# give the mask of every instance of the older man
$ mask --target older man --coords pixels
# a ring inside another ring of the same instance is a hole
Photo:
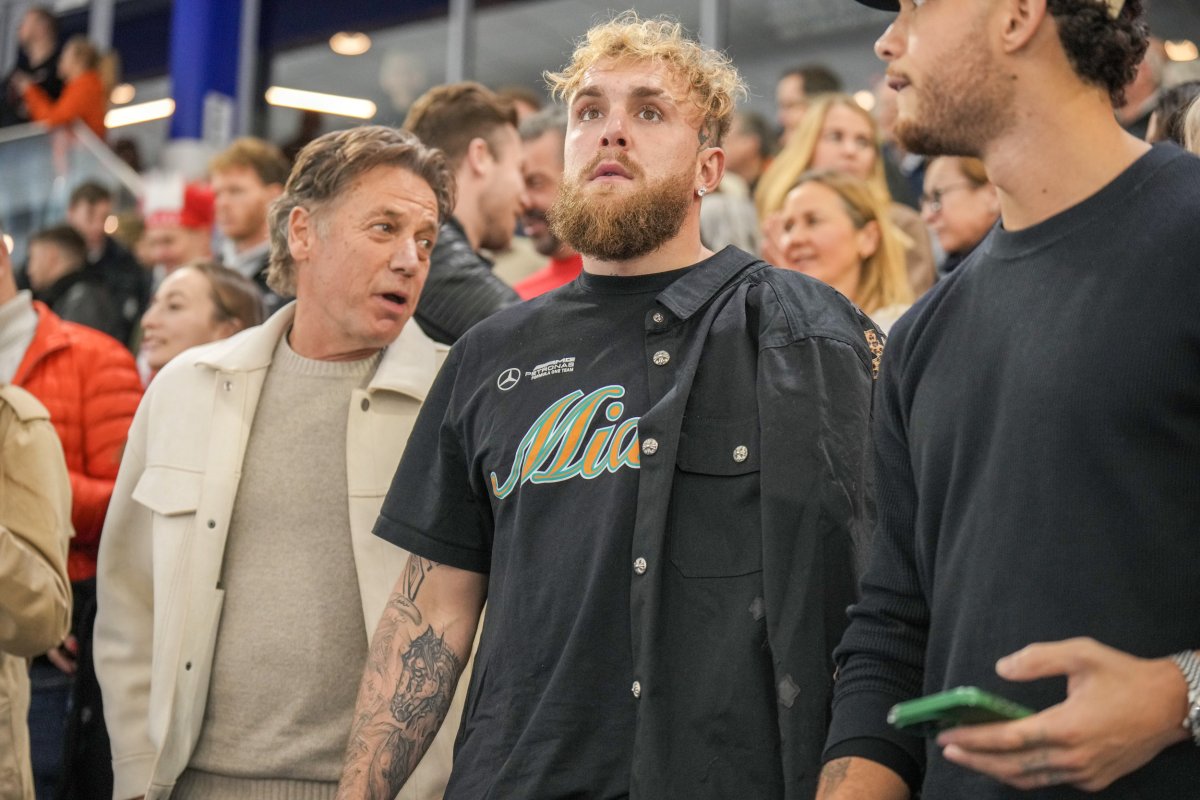
[[[831,652],[854,594],[854,546],[867,527],[865,463],[876,329],[834,290],[799,273],[776,270],[732,246],[715,255],[700,243],[700,203],[723,177],[722,148],[741,81],[725,57],[684,38],[677,24],[627,15],[591,30],[566,70],[550,77],[570,107],[563,184],[549,215],[555,233],[584,256],[579,280],[483,321],[456,344],[424,408],[375,531],[414,554],[386,612],[366,674],[343,782],[344,798],[391,797],[438,729],[468,655],[484,596],[488,609],[447,798],[755,798],[761,800],[810,797],[814,789],[831,686]]]
[[[271,217],[271,286],[298,299],[257,328],[179,356],[157,375],[136,417],[116,487],[102,552],[96,658],[112,740],[116,796],[320,798],[333,796],[368,642],[368,625],[378,619],[406,554],[371,536],[370,528],[417,413],[443,356],[440,348],[409,322],[424,284],[438,231],[453,205],[453,183],[441,154],[404,132],[382,127],[366,127],[324,135],[303,150]],[[451,731],[421,768],[407,798],[439,798],[447,776]]]

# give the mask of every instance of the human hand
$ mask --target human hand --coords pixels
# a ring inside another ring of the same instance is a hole
[[[46,654],[47,658],[61,671],[68,675],[74,675],[77,669],[76,657],[78,652],[78,641],[73,635],[69,635],[63,643]]]
[[[1058,675],[1068,676],[1068,696],[1064,702],[1018,721],[959,727],[939,734],[937,741],[946,759],[1023,790],[1066,783],[1084,791],[1098,791],[1150,761],[1163,749],[1188,737],[1181,723],[1187,713],[1187,686],[1178,668],[1169,659],[1140,659],[1085,637],[1056,642],[1033,644],[997,662],[996,673],[1010,681],[1027,681]]]
[[[17,92],[23,94],[25,90],[32,82],[31,76],[24,72],[18,71],[11,76],[10,82]]]

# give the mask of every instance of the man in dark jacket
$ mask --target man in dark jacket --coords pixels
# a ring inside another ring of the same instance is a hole
[[[129,331],[127,322],[113,296],[104,283],[85,272],[87,249],[83,237],[70,225],[61,225],[38,231],[30,239],[27,274],[34,298],[44,303],[61,318],[99,330],[120,341],[126,341]]]
[[[83,237],[87,251],[87,264],[84,270],[84,275],[104,285],[117,306],[124,324],[117,338],[128,345],[149,300],[150,273],[138,263],[131,252],[106,233],[106,226],[113,213],[113,195],[108,187],[95,181],[85,181],[72,190],[68,205],[67,222]]]
[[[797,273],[776,270],[733,247],[712,254],[700,241],[700,202],[723,178],[722,149],[741,81],[726,57],[684,38],[677,24],[628,14],[594,29],[552,85],[570,105],[563,183],[549,215],[555,234],[584,255],[579,279],[484,321],[457,342],[426,401],[374,531],[414,553],[380,624],[363,683],[342,786],[344,797],[393,796],[441,722],[470,649],[485,596],[488,604],[447,800],[477,797],[797,800],[813,796],[832,682],[831,652],[845,625],[844,608],[854,597],[856,555],[870,523],[866,461],[873,365],[883,339],[871,323],[831,288]]]
[[[30,117],[17,81],[13,81],[13,77],[19,75],[27,76],[33,84],[42,88],[51,99],[57,100],[63,90],[64,84],[58,72],[58,65],[61,52],[58,40],[58,22],[52,11],[44,6],[35,6],[26,11],[18,29],[19,54],[15,67],[4,79],[0,89],[0,127],[28,123]]]
[[[503,250],[510,244],[520,216],[527,203],[521,169],[522,149],[517,130],[517,119],[514,107],[480,84],[469,82],[435,87],[416,101],[410,110],[404,125],[426,144],[444,151],[456,175],[457,195],[453,216],[442,225],[432,257],[429,275],[414,317],[426,334],[440,343],[453,344],[472,326],[502,308],[520,302],[517,293],[492,273],[492,265],[478,250]]]

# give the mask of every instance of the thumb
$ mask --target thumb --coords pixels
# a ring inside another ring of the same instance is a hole
[[[1000,677],[1013,681],[1029,681],[1052,676],[1073,674],[1084,670],[1092,663],[1095,653],[1096,643],[1084,637],[1056,642],[1032,644],[999,660],[996,665],[996,672]]]

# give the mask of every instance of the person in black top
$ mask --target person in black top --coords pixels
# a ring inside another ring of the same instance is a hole
[[[928,798],[1075,798],[1085,791],[1104,798],[1184,798],[1200,788],[1200,667],[1194,649],[1200,646],[1200,492],[1200,320],[1194,255],[1200,251],[1200,161],[1169,145],[1150,146],[1120,129],[1112,110],[1147,47],[1142,0],[993,0],[989,2],[861,0],[900,13],[875,46],[899,95],[897,135],[915,153],[979,156],[998,191],[1002,221],[961,265],[895,325],[883,360],[874,423],[878,524],[862,595],[837,654],[838,674],[820,800]],[[1022,721],[954,728],[923,740],[886,724],[890,705],[961,685],[976,685],[1035,710]]]
[[[832,681],[832,648],[843,630],[870,521],[867,424],[881,333],[834,289],[800,274],[774,269],[732,246],[714,255],[700,243],[700,205],[723,176],[722,142],[742,83],[725,56],[683,38],[679,25],[629,14],[593,28],[551,86],[570,104],[563,185],[548,215],[556,234],[584,255],[584,271],[577,280],[480,323],[459,340],[428,396],[376,525],[376,534],[414,553],[374,637],[342,778],[341,797],[394,797],[440,724],[471,649],[483,601],[487,606],[446,798],[811,799],[825,734]]]
[[[509,246],[520,216],[528,204],[521,171],[522,149],[517,129],[517,117],[513,105],[475,81],[433,87],[412,104],[404,126],[426,144],[444,151],[455,173],[457,190],[453,216],[441,226],[421,300],[414,318],[430,339],[452,345],[471,327],[501,309],[521,301],[516,292],[492,272],[492,264],[478,250],[503,250]]]
[[[30,239],[27,273],[34,298],[44,303],[61,318],[101,331],[124,343],[121,337],[127,333],[127,325],[118,303],[106,284],[86,270],[87,252],[83,237],[69,225],[59,225],[36,232]]]
[[[58,72],[58,64],[61,52],[58,40],[58,22],[52,11],[44,6],[35,6],[27,10],[22,18],[17,34],[19,51],[16,65],[0,84],[0,128],[30,122],[30,116],[17,81],[12,80],[17,75],[27,76],[33,84],[41,87],[52,100],[57,100],[63,91],[64,83]]]
[[[117,306],[123,324],[114,331],[115,337],[129,346],[139,321],[149,302],[150,273],[136,261],[132,254],[105,231],[113,212],[113,195],[109,188],[95,181],[86,181],[73,188],[69,199],[66,221],[82,236],[87,247],[87,263],[83,271],[89,280],[104,285],[111,299]]]

